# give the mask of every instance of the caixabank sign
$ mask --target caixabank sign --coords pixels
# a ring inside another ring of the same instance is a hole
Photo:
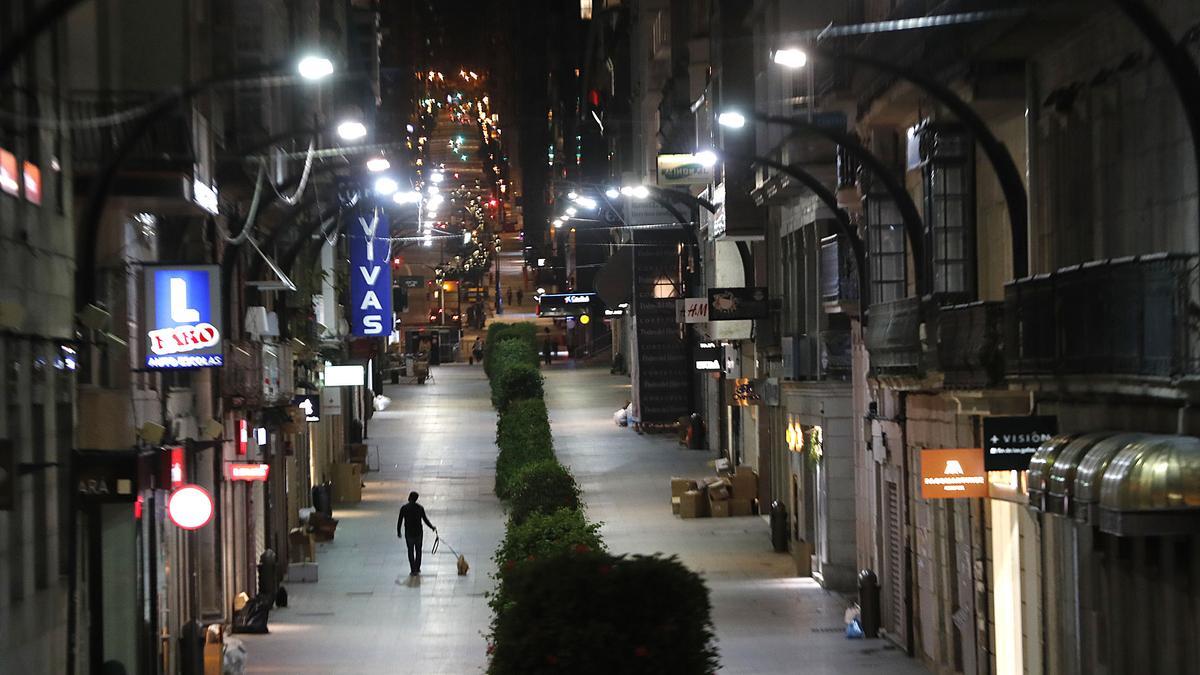
[[[145,314],[144,329],[146,340],[145,365],[151,369],[172,369],[214,367],[222,366],[224,362],[222,340],[220,271],[217,265],[171,266],[150,265],[145,267],[144,276],[145,289],[144,300]]]

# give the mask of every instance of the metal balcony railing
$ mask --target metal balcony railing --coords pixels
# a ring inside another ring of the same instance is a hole
[[[1199,307],[1200,257],[1192,254],[1159,254],[1097,261],[1010,282],[1005,293],[1005,351],[1008,376],[1069,375],[1113,375],[1174,378],[1200,374],[1200,334],[1196,323]]]
[[[1002,381],[1004,374],[1003,329],[1004,302],[974,302],[967,304],[945,306],[938,309],[936,328],[937,369],[944,373],[944,385],[948,388],[970,388],[992,386]]]
[[[917,297],[908,297],[899,300],[872,304],[869,310],[869,318],[864,337],[870,357],[871,370],[875,374],[915,374],[920,372],[923,366],[923,348],[921,338],[921,300]]]

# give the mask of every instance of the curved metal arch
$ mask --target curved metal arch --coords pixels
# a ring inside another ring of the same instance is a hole
[[[923,227],[920,213],[904,186],[896,177],[887,165],[847,132],[813,124],[803,120],[767,114],[755,111],[751,115],[758,121],[790,127],[797,130],[819,135],[843,147],[862,162],[883,184],[889,195],[894,200],[902,218],[908,244],[913,256],[917,294],[923,296],[929,292],[927,268],[924,251]]]
[[[1022,278],[1028,275],[1028,198],[1021,175],[1008,149],[993,133],[972,107],[950,89],[933,78],[913,69],[875,58],[850,52],[839,52],[815,46],[806,47],[806,52],[819,58],[845,61],[874,68],[910,82],[941,103],[971,130],[993,169],[1000,184],[1009,215],[1014,278]]]

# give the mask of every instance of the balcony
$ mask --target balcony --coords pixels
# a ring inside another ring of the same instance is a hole
[[[949,388],[978,388],[998,385],[1004,378],[1003,328],[1004,302],[974,302],[974,303],[946,306],[939,308],[936,325],[938,369],[944,373],[944,387]]]
[[[1198,302],[1198,255],[1157,254],[1152,255],[1095,261],[1008,283],[1005,295],[1005,351],[1008,377],[1027,377],[1075,375],[1111,375],[1161,379],[1175,379],[1200,374],[1200,338],[1193,318]]]
[[[922,322],[920,297],[909,297],[894,301],[872,304],[869,310],[869,320],[867,324],[864,339],[869,352],[872,375],[920,375],[923,368],[923,349],[921,337],[921,326]]]
[[[858,267],[851,248],[837,235],[832,235],[822,239],[820,248],[821,294],[825,311],[831,313],[844,313],[854,315],[858,313],[860,295]]]

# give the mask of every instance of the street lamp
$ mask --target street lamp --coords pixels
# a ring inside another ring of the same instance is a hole
[[[334,71],[334,65],[328,58],[318,55],[307,55],[298,62],[297,69],[300,76],[306,80],[315,81],[321,80],[331,75]]]
[[[800,68],[805,66],[808,60],[808,56],[806,52],[798,48],[783,48],[775,51],[772,58],[774,63],[790,68]]]
[[[366,163],[366,167],[369,172],[376,173],[388,170],[391,166],[388,159],[381,157],[370,158]]]
[[[337,127],[337,134],[341,139],[351,141],[361,139],[367,135],[367,128],[361,121],[355,120],[347,120],[340,123]]]
[[[415,204],[420,202],[422,198],[420,193],[412,190],[393,193],[393,201],[398,204]]]
[[[735,111],[723,111],[718,116],[718,123],[722,126],[733,129],[739,129],[745,126],[746,120],[744,115]]]
[[[708,150],[704,150],[694,154],[694,156],[701,165],[705,167],[713,167],[718,161],[718,157],[715,152]]]
[[[615,199],[619,197],[621,193],[617,188],[610,187],[605,190],[605,194],[607,198],[611,199]]]
[[[376,193],[385,196],[394,194],[398,191],[399,186],[396,180],[388,176],[381,176],[374,182],[374,189]]]

